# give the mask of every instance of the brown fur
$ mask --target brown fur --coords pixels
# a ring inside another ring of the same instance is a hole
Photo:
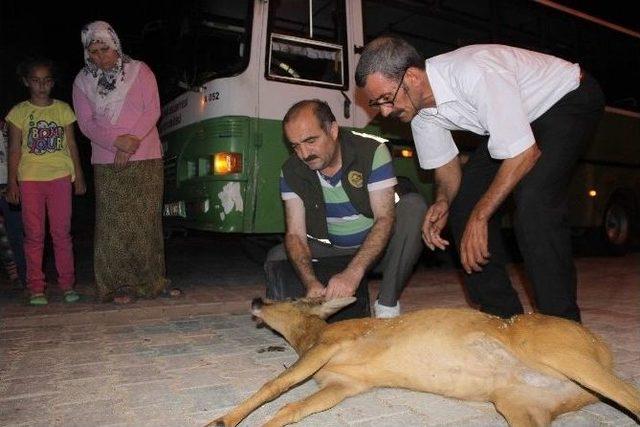
[[[434,309],[417,311],[392,319],[354,319],[327,325],[323,319],[353,302],[355,298],[344,298],[325,302],[318,300],[302,300],[290,302],[266,302],[254,300],[252,312],[273,329],[281,333],[300,356],[298,361],[227,414],[208,425],[234,426],[256,409],[312,375],[321,388],[309,397],[282,407],[265,426],[278,426],[294,423],[311,414],[331,408],[346,398],[376,387],[398,387],[468,400],[492,402],[511,426],[547,426],[559,414],[576,410],[598,400],[596,393],[610,399],[638,416],[640,412],[640,393],[632,386],[615,376],[612,369],[612,356],[603,341],[579,324],[568,320],[536,314],[521,315],[506,320],[469,309]]]

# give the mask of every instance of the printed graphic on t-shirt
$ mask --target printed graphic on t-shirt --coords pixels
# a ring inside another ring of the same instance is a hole
[[[54,122],[49,122],[42,120],[36,122],[30,117],[29,126],[29,131],[27,145],[30,153],[39,155],[63,150],[64,127],[58,125]]]

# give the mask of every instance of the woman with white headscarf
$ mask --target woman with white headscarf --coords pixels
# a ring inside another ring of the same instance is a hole
[[[91,140],[95,180],[96,214],[94,253],[94,266],[98,300],[105,302],[128,303],[139,297],[152,298],[167,292],[165,273],[161,210],[163,187],[163,167],[161,146],[156,123],[160,115],[159,95],[154,75],[147,65],[124,55],[117,34],[107,22],[95,21],[83,28],[81,34],[84,51],[85,67],[78,73],[73,86],[73,102],[80,130]],[[169,293],[174,296],[177,289]]]

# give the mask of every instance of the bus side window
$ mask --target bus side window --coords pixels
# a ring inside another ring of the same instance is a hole
[[[297,80],[301,82],[327,84],[339,86],[343,86],[343,53],[342,46],[328,43],[319,42],[273,33],[271,36],[269,66],[269,77],[290,80]]]
[[[308,1],[288,0],[269,3],[268,43],[267,50],[266,79],[286,81],[293,83],[312,85],[347,90],[346,37],[345,0],[314,0]]]

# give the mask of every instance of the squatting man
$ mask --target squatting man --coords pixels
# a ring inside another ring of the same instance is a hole
[[[367,272],[373,268],[383,274],[378,296],[374,306],[374,314],[378,317],[395,317],[400,313],[399,294],[411,274],[423,248],[420,235],[422,220],[426,211],[426,203],[418,193],[401,194],[396,204],[394,190],[397,183],[389,151],[385,145],[340,129],[329,106],[322,100],[304,100],[292,106],[283,118],[283,133],[293,152],[281,168],[280,189],[285,208],[286,222],[285,242],[271,249],[265,263],[268,297],[277,300],[307,296],[329,299],[356,295],[359,311],[348,317],[365,317],[370,315],[366,277]],[[346,265],[331,273],[326,283],[320,282],[318,272],[324,268],[329,259],[347,259]],[[292,266],[295,274],[289,273]]]

